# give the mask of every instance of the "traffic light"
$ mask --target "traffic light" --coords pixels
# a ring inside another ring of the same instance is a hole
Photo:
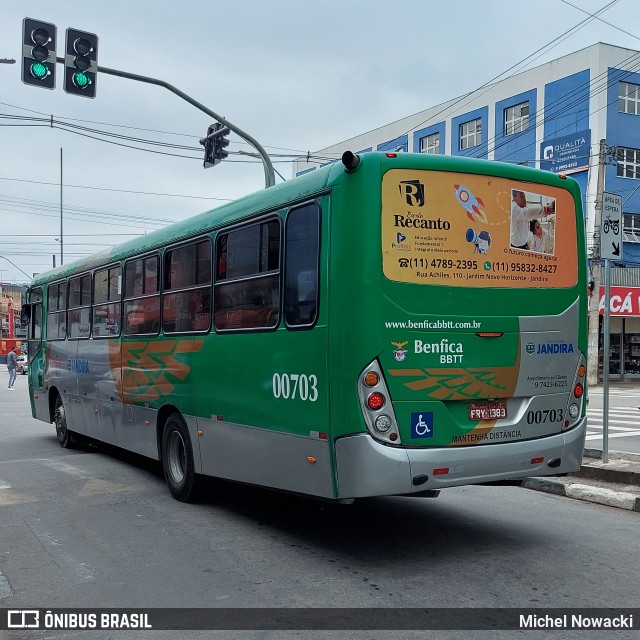
[[[216,144],[216,157],[219,162],[226,159],[229,155],[225,148],[229,145],[229,141],[227,137],[229,135],[230,131],[228,127],[223,127],[220,131],[219,135],[215,138]]]
[[[28,18],[24,18],[23,24],[22,71],[22,79],[24,83],[50,89],[55,89],[56,44],[56,25]]]
[[[215,124],[208,127],[207,131],[207,135],[205,139],[200,143],[204,144],[204,161],[203,165],[205,169],[213,166],[216,164],[214,154],[214,145],[215,137],[208,137],[217,130]]]
[[[229,128],[219,123],[216,123],[208,127],[207,136],[202,142],[205,149],[203,168],[208,168],[214,166],[227,158],[229,154],[225,149],[229,144],[229,140],[225,137],[231,132]]]
[[[98,39],[95,34],[81,31],[69,27],[66,31],[65,66],[65,73],[64,88],[65,92],[90,98],[94,98],[96,94],[96,83],[98,67],[97,61]]]

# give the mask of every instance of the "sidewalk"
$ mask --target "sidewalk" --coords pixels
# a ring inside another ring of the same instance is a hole
[[[617,451],[610,451],[606,465],[602,460],[602,451],[586,448],[580,471],[561,477],[535,477],[526,479],[521,483],[522,487],[619,508],[640,512],[640,454]]]
[[[581,469],[577,472],[561,477],[534,477],[526,479],[521,483],[523,487],[610,506],[640,512],[640,453],[621,451],[609,451],[607,464],[602,462],[603,452],[597,449],[585,449]],[[617,380],[609,380],[609,392],[612,396],[621,395],[638,395],[638,402],[635,406],[640,408],[640,380],[621,381]],[[588,393],[593,400],[601,402],[604,389],[601,380],[598,385],[588,387]],[[618,440],[615,445],[623,447],[622,441]]]

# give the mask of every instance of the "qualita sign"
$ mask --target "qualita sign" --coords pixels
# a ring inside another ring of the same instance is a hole
[[[590,129],[564,136],[543,141],[540,146],[540,168],[546,170],[558,173],[571,173],[587,169],[589,165],[591,138]]]

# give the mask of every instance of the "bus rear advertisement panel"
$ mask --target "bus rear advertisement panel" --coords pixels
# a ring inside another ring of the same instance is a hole
[[[391,170],[383,178],[382,218],[383,265],[385,276],[394,281],[421,284],[439,284],[448,286],[519,287],[570,287],[577,283],[576,209],[569,191],[550,186],[520,182],[499,177],[442,172]]]

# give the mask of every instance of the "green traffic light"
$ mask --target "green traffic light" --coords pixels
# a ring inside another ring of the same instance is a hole
[[[32,76],[38,79],[44,79],[49,73],[48,67],[45,63],[37,61],[31,65],[30,69]]]
[[[80,71],[76,71],[72,76],[72,80],[75,86],[81,89],[85,89],[90,83],[89,77],[84,73]]]

